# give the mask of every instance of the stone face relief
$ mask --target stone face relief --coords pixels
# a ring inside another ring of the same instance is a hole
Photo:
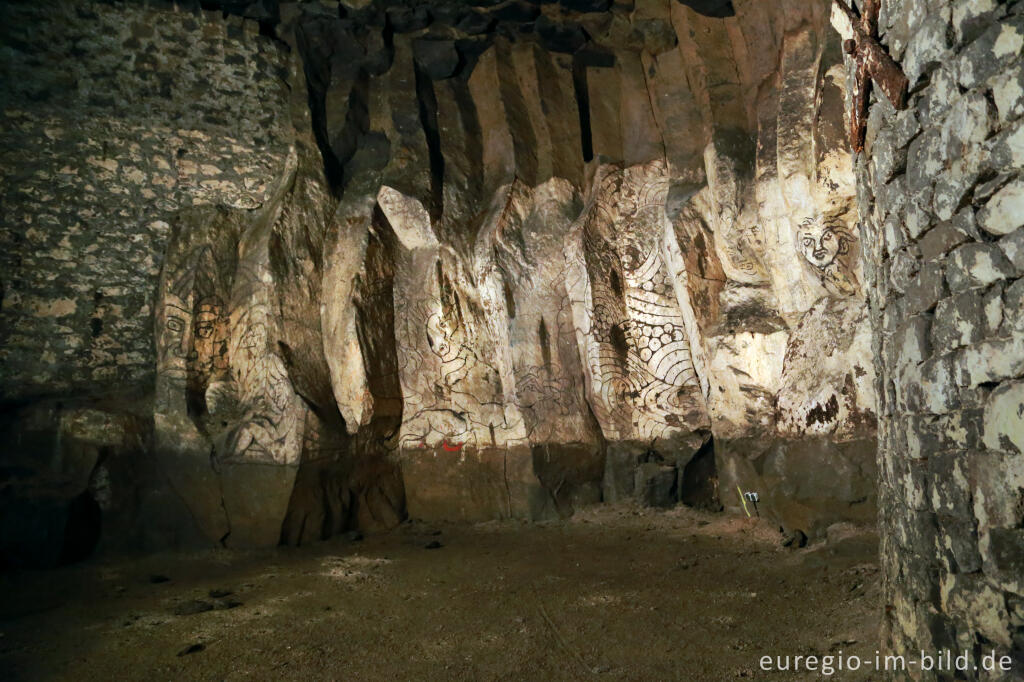
[[[168,254],[155,328],[158,380],[164,387],[157,394],[157,406],[172,410],[175,405],[194,405],[201,397],[214,374],[215,367],[227,370],[226,325],[216,263],[209,245],[194,246],[185,238],[181,238],[183,253]]]
[[[298,461],[301,411],[281,358],[270,349],[268,325],[273,325],[268,305],[262,302],[268,293],[259,265],[241,264],[224,255],[237,252],[237,243],[220,245],[231,219],[216,215],[185,216],[167,257],[155,330],[157,342],[157,414],[180,424],[191,421],[200,440],[210,442],[215,449],[217,461],[259,461],[283,464]],[[222,303],[226,299],[233,302],[229,309]]]
[[[218,296],[211,296],[201,300],[196,314],[193,332],[193,349],[188,358],[190,382],[197,387],[206,385],[215,374],[226,371],[229,367],[227,351],[228,323],[223,302]]]
[[[162,319],[163,325],[158,324],[157,339],[157,353],[158,373],[163,379],[168,390],[179,390],[184,388],[188,373],[187,359],[190,353],[191,337],[190,329],[192,316],[186,301],[171,292],[167,292],[158,319]],[[165,400],[170,396],[164,396]]]
[[[857,238],[848,228],[844,220],[839,216],[816,215],[805,218],[798,226],[798,241],[803,257],[814,269],[818,275],[822,284],[832,295],[844,297],[854,295],[860,287],[853,268],[857,257]]]

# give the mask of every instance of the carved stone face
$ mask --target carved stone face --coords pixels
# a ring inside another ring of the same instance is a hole
[[[163,324],[159,331],[157,343],[157,349],[161,372],[170,379],[177,380],[184,380],[187,372],[186,362],[189,352],[190,341],[188,331],[191,322],[192,316],[184,301],[169,292],[165,301],[163,315]]]
[[[196,337],[199,339],[208,339],[214,336],[215,328],[221,317],[222,307],[217,299],[213,299],[201,304],[199,311],[196,317]]]
[[[800,249],[807,261],[817,270],[826,289],[835,294],[843,296],[852,294],[856,289],[856,279],[850,259],[856,240],[840,221],[826,221],[820,218],[807,218],[801,223],[799,235]]]
[[[194,323],[194,348],[191,358],[192,370],[205,374],[209,374],[215,369],[221,369],[227,367],[226,346],[226,321],[223,315],[223,307],[219,298],[211,297],[201,302]]]
[[[801,248],[806,259],[812,264],[819,268],[823,268],[835,261],[837,257],[849,253],[852,240],[851,236],[843,230],[831,226],[817,229],[805,223],[805,228],[801,232]]]

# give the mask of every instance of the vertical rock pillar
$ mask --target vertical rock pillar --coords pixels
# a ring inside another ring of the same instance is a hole
[[[1014,656],[1014,674],[1020,675],[1024,638],[1024,294],[1024,184],[1018,176],[1024,156],[1024,66],[1024,6],[1012,3],[891,0],[882,4],[880,40],[909,77],[907,110],[897,111],[882,97],[870,106],[865,148],[857,163],[864,264],[873,328],[879,402],[880,513],[885,594],[884,647],[909,657],[944,648],[970,654],[981,669],[983,654]],[[934,679],[935,673],[914,672],[922,679]]]

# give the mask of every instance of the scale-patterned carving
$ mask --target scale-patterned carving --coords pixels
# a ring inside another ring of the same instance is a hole
[[[702,427],[706,419],[683,320],[661,252],[661,239],[665,224],[664,203],[668,188],[664,165],[657,162],[624,170],[609,170],[598,185],[597,195],[577,226],[589,290],[573,302],[580,307],[590,303],[590,312],[576,316],[586,324],[576,329],[584,338],[594,413],[609,438],[629,438],[654,441]]]

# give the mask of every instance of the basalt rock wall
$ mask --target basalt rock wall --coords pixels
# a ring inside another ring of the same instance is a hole
[[[633,496],[656,506],[686,500],[740,508],[740,492],[758,492],[761,512],[811,536],[835,521],[873,517],[874,387],[851,162],[843,132],[845,83],[838,37],[827,27],[828,3],[528,2],[497,5],[266,3],[221,12],[132,4],[9,8],[3,42],[20,77],[5,80],[5,211],[3,391],[25,481],[59,480],[64,501],[86,493],[109,513],[132,507],[136,534],[246,546],[314,540],[350,528],[388,527],[409,516],[428,519],[546,518],[571,513],[578,505]],[[98,463],[62,435],[79,424],[110,424]],[[23,499],[28,482],[8,487],[10,500]],[[146,476],[122,472],[142,459]],[[77,457],[85,474],[62,474]],[[44,152],[27,154],[26,138]]]

